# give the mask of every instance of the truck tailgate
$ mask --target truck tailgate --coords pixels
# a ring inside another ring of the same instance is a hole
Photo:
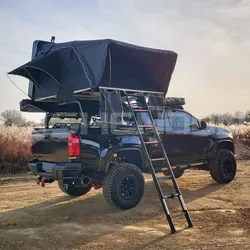
[[[42,162],[52,162],[57,163],[70,162],[68,151],[68,129],[61,129],[55,128],[57,129],[39,129],[32,132],[32,148],[33,158],[38,160]]]

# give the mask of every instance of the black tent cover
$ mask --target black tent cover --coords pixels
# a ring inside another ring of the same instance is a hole
[[[160,92],[167,93],[169,85],[176,62],[177,58],[177,54],[171,51],[147,48],[121,42],[109,39],[103,40],[75,41],[61,43],[55,43],[37,40],[33,43],[32,60],[25,64],[9,72],[9,74],[18,75],[28,78],[30,80],[29,89],[29,97],[33,100],[41,100],[56,97],[58,101],[71,101],[73,98],[73,94],[88,90],[98,91],[99,87],[149,92]]]

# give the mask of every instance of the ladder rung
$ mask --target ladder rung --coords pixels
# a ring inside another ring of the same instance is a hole
[[[162,108],[149,106],[150,110],[154,110],[152,111],[157,110],[158,110],[162,111],[166,109],[163,107]]]
[[[176,194],[172,194],[168,196],[164,196],[164,199],[174,199],[174,198],[179,196],[179,195],[177,192]]]
[[[149,110],[139,109],[134,109],[134,112],[149,112]]]
[[[154,158],[150,160],[153,162],[158,161],[165,161],[167,159],[163,158]]]
[[[154,126],[152,125],[139,125],[140,128],[154,128]]]
[[[171,214],[171,218],[175,218],[185,216],[185,213],[181,212],[183,213],[174,214],[173,217]]]
[[[131,97],[135,96],[138,97],[136,96],[142,97],[145,95],[141,94],[127,94],[128,97],[133,96]]]
[[[166,179],[164,180],[168,179],[172,179],[172,176],[170,175],[166,175],[168,176],[160,176],[155,178],[158,180],[159,180]],[[165,198],[165,197],[164,196],[164,198]]]
[[[147,145],[154,144],[158,144],[160,142],[158,141],[146,141],[148,142],[143,142]]]
[[[161,172],[162,174],[162,167],[158,167],[152,166],[154,167],[154,171]]]

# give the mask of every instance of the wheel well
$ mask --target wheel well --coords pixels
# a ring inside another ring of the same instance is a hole
[[[141,169],[142,169],[143,164],[142,163],[142,155],[140,151],[141,150],[135,149],[131,150],[131,149],[127,150],[122,150],[117,152],[119,158],[122,158],[122,161],[126,163],[130,163],[135,165]]]
[[[217,149],[227,149],[234,153],[235,153],[235,149],[234,144],[230,141],[223,141],[225,142],[220,142]]]

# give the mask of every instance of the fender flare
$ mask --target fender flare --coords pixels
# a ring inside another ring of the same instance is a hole
[[[226,143],[231,144],[233,149],[233,153],[235,153],[235,145],[233,141],[229,139],[224,139],[220,140],[215,140],[213,144],[209,149],[208,155],[208,159],[214,158],[213,157],[222,143]]]
[[[116,150],[115,150],[112,155],[115,153],[119,154],[121,152],[130,152],[128,151],[132,152],[131,151],[135,152],[136,151],[140,158],[141,164],[140,169],[143,170],[144,160],[144,158],[142,152],[140,148],[120,148]],[[108,161],[106,165],[106,167],[105,172],[108,173],[110,166],[110,161]]]

